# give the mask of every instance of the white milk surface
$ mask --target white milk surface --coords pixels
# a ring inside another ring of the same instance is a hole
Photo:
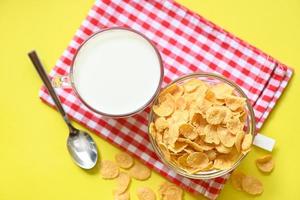
[[[125,114],[133,112],[144,106],[154,95],[159,84],[161,73],[159,59],[154,49],[149,42],[136,33],[120,29],[112,29],[98,34],[87,41],[79,51],[73,65],[73,80],[77,91],[84,101],[90,106],[96,110],[107,114],[116,115]]]

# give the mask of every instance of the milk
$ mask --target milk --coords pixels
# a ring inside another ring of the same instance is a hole
[[[138,34],[127,30],[119,29],[111,29],[97,34],[88,40],[80,49],[73,63],[73,82],[78,93],[85,103],[97,111],[111,115],[125,115],[136,111],[146,105],[156,93],[158,87],[160,87],[161,70],[159,58],[154,48],[148,41]]]

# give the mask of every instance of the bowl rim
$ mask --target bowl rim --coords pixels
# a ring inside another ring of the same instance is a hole
[[[158,49],[155,45],[147,36],[140,32],[134,29],[128,27],[118,26],[114,26],[116,27],[105,28],[95,32],[89,36],[87,38],[83,43],[79,45],[78,49],[77,49],[71,62],[70,72],[69,74],[71,86],[74,92],[81,102],[88,108],[95,113],[99,114],[106,117],[115,118],[123,118],[132,116],[142,111],[143,110],[152,103],[157,96],[160,92],[162,83],[163,82],[164,72],[164,65],[162,59],[162,57]],[[111,31],[115,30],[127,31],[137,35],[144,39],[154,50],[156,54],[157,58],[159,62],[160,72],[160,78],[157,87],[155,91],[149,100],[142,106],[133,111],[126,113],[114,114],[108,113],[98,110],[94,108],[86,101],[84,99],[79,93],[75,83],[74,76],[74,67],[76,59],[81,49],[93,38],[105,32]]]
[[[190,174],[181,169],[165,159],[163,154],[150,133],[150,125],[153,120],[154,114],[152,106],[157,102],[160,92],[154,100],[149,114],[148,121],[148,134],[153,148],[158,157],[163,161],[163,163],[173,170],[178,174],[188,178],[195,179],[210,179],[220,177],[229,173],[235,169],[247,155],[249,151],[241,155],[239,159],[228,169],[224,170],[219,170],[205,171],[194,174]],[[247,132],[255,136],[256,125],[254,111],[249,99],[239,85],[223,76],[213,73],[196,72],[184,75],[183,75],[169,83],[163,88],[160,90],[162,91],[166,88],[175,83],[197,77],[212,78],[217,79],[226,83],[234,87],[237,91],[242,97],[246,98],[246,106],[249,112],[248,116],[250,116],[249,129],[251,129]]]

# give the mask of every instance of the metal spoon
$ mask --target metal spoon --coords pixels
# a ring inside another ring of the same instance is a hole
[[[90,169],[94,167],[97,163],[98,155],[97,147],[91,136],[87,133],[83,131],[77,129],[72,125],[65,112],[58,97],[57,96],[43,67],[40,61],[36,52],[33,51],[28,53],[28,57],[29,56],[39,75],[49,92],[52,98],[55,103],[58,110],[62,116],[67,125],[69,129],[69,136],[67,140],[67,147],[70,154],[76,164],[82,168],[86,169]]]

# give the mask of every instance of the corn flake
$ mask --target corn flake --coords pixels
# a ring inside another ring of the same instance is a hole
[[[119,174],[119,169],[116,163],[113,162],[108,160],[103,160],[101,163],[101,168],[100,173],[103,179],[112,179],[116,178]]]
[[[247,151],[251,146],[253,137],[252,134],[245,134],[244,139],[243,139],[241,147],[242,151]]]
[[[228,107],[232,110],[234,111],[240,108],[243,108],[244,107],[246,103],[246,99],[244,98],[231,95],[227,95],[225,99],[225,102]]]
[[[141,164],[136,162],[133,166],[129,171],[129,175],[135,179],[140,180],[144,180],[148,179],[151,175],[151,171],[145,166]]]
[[[191,79],[187,81],[183,84],[183,86],[186,92],[190,93],[194,91],[199,87],[204,85],[204,84],[201,80],[197,79]]]
[[[197,138],[195,141],[196,144],[200,146],[203,151],[208,151],[214,149],[215,145],[213,144],[205,143],[201,138]]]
[[[226,126],[230,132],[234,135],[235,135],[239,132],[243,130],[244,124],[238,119],[240,118],[235,117],[231,118],[231,119],[227,121]]]
[[[161,117],[166,117],[170,115],[174,112],[175,106],[175,101],[170,99],[169,99],[167,100],[166,100],[160,104],[159,105],[155,105],[153,106],[153,110],[155,114]]]
[[[172,151],[172,152],[177,154],[183,151],[188,145],[186,142],[181,142],[177,140],[174,145],[174,147],[169,146],[169,150]]]
[[[161,132],[165,130],[167,127],[168,129],[168,122],[164,117],[160,117],[156,119],[154,125],[155,123],[155,127],[157,131]]]
[[[234,171],[231,176],[231,183],[233,187],[237,190],[242,191],[242,181],[245,176],[246,176],[243,172],[235,171]]]
[[[210,161],[211,160],[212,161],[213,159],[214,161],[217,155],[217,153],[213,150],[209,150],[205,152],[207,155]]]
[[[192,153],[187,157],[186,162],[190,167],[195,168],[200,170],[205,168],[209,164],[209,160],[207,155],[205,153],[199,152],[194,152]]]
[[[197,143],[185,138],[178,138],[178,141],[187,143],[190,147],[197,151],[203,151],[204,149],[198,144]]]
[[[158,145],[164,156],[168,161],[169,159],[170,161],[171,157],[168,147],[163,143],[159,143]]]
[[[226,147],[232,147],[235,143],[235,136],[230,133],[227,129],[228,128],[226,128],[219,126],[217,129],[218,135],[221,143]]]
[[[161,200],[182,200],[183,196],[183,192],[182,189],[173,184],[168,182],[164,182],[164,183],[160,185],[158,192]]]
[[[234,90],[235,89],[227,84],[223,83],[219,83],[219,84],[214,85],[210,88],[213,93],[214,93],[216,98],[218,99],[222,99],[226,98],[227,95],[231,95]]]
[[[166,96],[170,95],[174,97],[175,98],[177,98],[181,96],[184,92],[184,88],[181,86],[176,84],[172,84],[172,85],[168,87],[163,90],[162,91],[159,96],[158,99],[159,103],[161,103],[167,99],[168,97]]]
[[[243,131],[241,131],[237,133],[235,140],[235,146],[238,152],[241,152],[241,148],[242,142],[244,138],[245,134]]]
[[[115,193],[114,196],[114,200],[129,200],[130,199],[130,195],[129,192],[125,192],[121,194]]]
[[[231,152],[232,149],[225,146],[221,143],[219,145],[215,146],[215,147],[217,151],[218,152],[223,154],[227,154]]]
[[[206,125],[206,126],[203,131],[204,131],[205,136],[204,141],[205,142],[211,144],[213,143],[218,145],[220,142],[220,140],[217,133],[217,126],[212,125],[208,124],[210,125]]]
[[[274,166],[274,161],[272,157],[273,156],[269,154],[267,155],[266,155],[262,157],[257,159],[256,161],[256,165],[260,171],[267,173],[271,172],[273,170]]]
[[[139,187],[136,192],[137,196],[139,200],[156,200],[156,196],[152,189],[151,189],[147,187]]]
[[[194,127],[192,125],[188,124],[182,124],[179,128],[179,134],[184,136],[186,138],[192,140],[196,139],[198,136],[197,132],[194,131]]]
[[[149,131],[150,135],[154,138],[156,138],[156,130],[155,126],[153,122],[151,122],[149,126]]]
[[[186,109],[187,105],[187,103],[184,97],[181,96],[179,97],[175,100],[176,110],[182,110]]]
[[[115,194],[119,194],[124,193],[127,189],[131,181],[131,180],[130,176],[126,173],[124,172],[120,172],[120,173],[116,180],[117,182],[117,189],[115,190]]]
[[[212,106],[214,107],[210,107],[206,112],[206,119],[208,123],[214,125],[221,124],[224,120],[227,114],[227,112],[226,107],[222,106]]]
[[[120,166],[119,167],[126,169],[130,168],[133,164],[134,162],[132,157],[126,153],[124,152],[119,152],[119,153],[115,155],[115,159],[116,163]]]
[[[199,127],[200,126],[204,128],[207,123],[206,119],[201,115],[203,114],[197,113],[196,112],[191,114],[192,117],[191,121],[192,125],[197,126],[195,127]]]
[[[249,194],[254,195],[258,195],[262,193],[263,193],[263,185],[259,180],[254,177],[250,176],[245,176],[242,180],[242,187],[243,191],[247,192]]]
[[[189,153],[186,153],[182,155],[183,156],[178,157],[177,161],[180,167],[184,169],[190,166],[187,164],[187,158],[189,155]]]

